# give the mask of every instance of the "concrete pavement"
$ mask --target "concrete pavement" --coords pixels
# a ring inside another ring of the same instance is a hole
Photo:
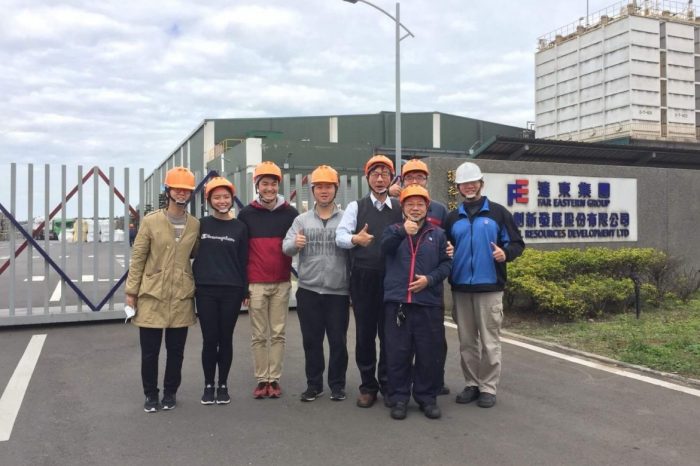
[[[359,379],[352,350],[348,373],[348,400],[334,403],[327,395],[311,403],[301,403],[298,398],[305,385],[299,327],[295,312],[290,312],[286,363],[282,384],[284,394],[280,400],[256,400],[250,395],[254,385],[248,316],[241,315],[234,337],[234,362],[229,383],[233,403],[225,406],[202,406],[199,401],[203,384],[200,363],[201,336],[198,326],[190,330],[177,409],[171,412],[143,413],[139,371],[138,331],[129,325],[115,323],[7,329],[0,330],[0,388],[5,386],[32,335],[48,334],[9,441],[0,443],[0,465],[215,465],[317,465],[400,464],[481,465],[698,464],[700,453],[698,434],[699,398],[562,360],[510,345],[504,345],[504,370],[496,407],[490,409],[454,404],[454,396],[463,386],[457,353],[458,344],[455,330],[446,328],[450,347],[446,380],[454,393],[439,399],[444,418],[436,421],[427,420],[412,403],[407,420],[395,422],[380,402],[369,410],[355,407]],[[348,346],[354,348],[352,318]]]

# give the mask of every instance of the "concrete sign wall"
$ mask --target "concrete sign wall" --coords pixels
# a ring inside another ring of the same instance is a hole
[[[537,180],[567,181],[571,183],[571,199],[578,199],[578,182],[591,183],[591,198],[600,199],[597,184],[599,180],[611,180],[610,197],[617,204],[607,207],[610,213],[629,211],[629,236],[624,238],[615,236],[606,240],[599,238],[578,238],[573,244],[568,238],[539,242],[534,238],[524,238],[527,245],[541,249],[555,249],[566,247],[608,246],[613,247],[653,247],[681,260],[689,268],[700,269],[700,186],[700,170],[691,170],[580,164],[485,160],[473,159],[487,175],[485,188],[496,200],[499,190],[501,198],[497,200],[508,206],[507,194],[502,187],[493,189],[492,183],[514,184],[516,179],[528,179],[528,203],[533,202],[531,212],[546,212],[545,206],[538,206]],[[452,172],[466,159],[446,158],[426,158],[431,173],[429,188],[433,198],[453,207],[462,200],[450,178]],[[558,198],[558,185],[550,184],[550,199]],[[506,181],[488,178],[494,173],[509,177]],[[564,211],[577,211],[578,208],[563,207]],[[595,212],[603,211],[601,207],[591,208]],[[636,223],[636,237],[632,231]]]
[[[567,243],[625,241],[637,241],[637,179],[566,176],[484,173],[485,184],[484,193],[488,198],[508,207],[527,243]]]

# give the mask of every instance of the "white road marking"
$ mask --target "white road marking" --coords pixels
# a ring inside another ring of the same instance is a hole
[[[43,276],[32,276],[32,282],[40,282],[45,280],[45,277]],[[29,280],[26,278],[22,281],[26,282]]]
[[[50,297],[50,302],[56,302],[60,301],[62,295],[61,286],[62,280],[59,280],[55,288]],[[89,282],[94,282],[94,275],[82,275],[82,282],[86,283]],[[98,279],[97,282],[108,282],[111,280],[104,278],[106,279]],[[111,281],[115,282],[119,280],[119,278],[115,278]],[[78,282],[78,280],[71,280],[74,282]]]
[[[501,338],[501,341],[512,345],[517,346],[577,364],[607,372],[621,376],[644,382],[698,397],[700,397],[700,390],[691,388],[665,381],[646,376],[620,368],[607,365],[560,353],[533,345],[508,338]],[[445,326],[452,328],[458,328],[455,324],[449,322],[445,322]]]
[[[18,413],[45,341],[47,335],[43,334],[41,335],[33,335],[27,346],[25,351],[7,385],[0,399],[0,442],[9,440]]]
[[[61,286],[62,280],[59,280],[50,298],[50,302],[56,302],[60,301],[61,297]]]

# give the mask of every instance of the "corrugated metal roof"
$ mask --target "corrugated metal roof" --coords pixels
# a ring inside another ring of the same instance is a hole
[[[698,150],[657,146],[629,145],[597,143],[588,143],[539,139],[528,139],[504,137],[498,136],[488,141],[476,150],[472,157],[482,159],[508,160],[563,163],[634,166],[665,168],[700,169],[700,144]]]

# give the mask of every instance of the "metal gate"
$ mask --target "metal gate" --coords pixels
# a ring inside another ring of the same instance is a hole
[[[88,169],[78,166],[70,172],[65,165],[54,171],[50,165],[43,165],[43,190],[37,188],[35,168],[33,164],[19,166],[26,171],[26,178],[18,174],[18,164],[10,164],[8,203],[5,196],[0,196],[0,326],[115,319],[123,317],[124,297],[123,284],[127,275],[132,241],[144,212],[142,202],[137,209],[132,207],[133,199],[144,199],[144,169],[138,169],[138,181],[132,179],[130,168],[117,175],[111,166],[105,174],[98,166]],[[309,174],[297,173],[283,176],[282,193],[301,213],[313,207],[313,197],[308,185]],[[336,202],[343,207],[368,192],[366,184],[359,176],[341,176]],[[206,215],[207,207],[203,195],[203,187],[210,177],[218,175],[213,170],[198,183],[190,210],[195,215]],[[246,176],[251,187],[251,175],[241,172],[229,177],[238,187]],[[251,195],[243,195],[235,200],[237,213],[250,199]],[[61,199],[52,208],[50,201],[52,197]],[[295,299],[292,293],[290,306],[295,306]],[[25,194],[27,202],[17,202]],[[36,202],[44,204],[36,210]]]
[[[143,169],[138,170],[138,181],[131,179],[131,171],[127,168],[117,175],[111,166],[106,173],[96,166],[85,170],[81,165],[69,171],[64,164],[54,170],[49,166],[19,165],[12,163],[9,175],[9,193],[0,197],[0,326],[90,320],[112,319],[123,315],[123,286],[130,257],[130,238],[134,235],[143,211],[132,208],[132,198],[141,199],[144,174]],[[138,194],[132,197],[132,185],[137,184]],[[52,207],[51,198],[58,200]],[[18,174],[18,169],[27,174]]]

